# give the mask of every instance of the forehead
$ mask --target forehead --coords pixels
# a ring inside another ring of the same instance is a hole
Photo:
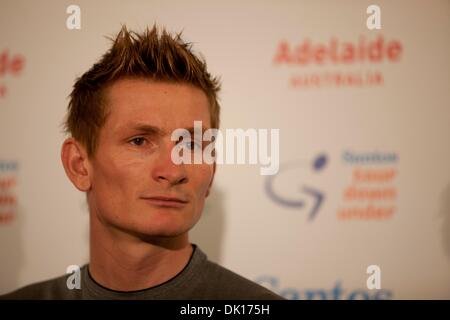
[[[108,116],[105,125],[108,129],[116,131],[131,127],[137,123],[144,123],[158,127],[168,131],[172,131],[177,128],[183,128],[192,127],[195,121],[202,121],[203,127],[210,127],[210,115],[208,98],[202,90],[189,84],[179,83],[158,82],[144,79],[121,79],[112,84],[106,91],[106,100],[108,111]]]

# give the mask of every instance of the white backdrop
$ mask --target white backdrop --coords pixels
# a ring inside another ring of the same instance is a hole
[[[194,42],[194,49],[205,56],[211,73],[222,76],[222,128],[279,128],[281,170],[276,177],[261,176],[257,165],[219,165],[215,185],[201,220],[191,233],[191,241],[198,244],[211,259],[291,299],[373,299],[450,298],[450,5],[449,1],[115,1],[31,1],[1,0],[0,8],[0,294],[24,285],[64,274],[68,265],[86,263],[88,255],[88,214],[83,195],[74,188],[64,174],[59,155],[64,136],[61,129],[70,91],[76,77],[86,71],[111,45],[104,36],[116,34],[124,22],[131,29],[142,30],[155,22],[174,32],[183,31],[184,39]],[[392,51],[383,51],[380,61],[370,61],[368,51],[364,61],[351,58],[353,44],[359,50],[361,37],[367,44],[382,39],[384,48],[394,42]],[[368,30],[366,7],[376,3],[381,9],[381,30]],[[68,30],[66,8],[73,3],[81,8],[81,30]],[[378,265],[381,270],[381,290],[369,290],[366,286],[368,265]],[[296,62],[277,62],[276,58],[283,43]],[[316,51],[313,57],[307,51],[307,44]]]

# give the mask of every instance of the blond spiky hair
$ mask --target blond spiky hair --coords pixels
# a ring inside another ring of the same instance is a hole
[[[203,57],[198,57],[193,53],[191,43],[184,42],[181,37],[181,32],[172,37],[164,28],[159,33],[158,28],[155,24],[152,29],[147,29],[142,33],[130,32],[124,25],[115,38],[111,38],[113,45],[90,69],[77,79],[71,92],[67,115],[64,125],[65,131],[85,146],[89,157],[93,155],[96,149],[99,131],[106,120],[107,114],[104,92],[106,88],[116,81],[123,78],[145,78],[160,81],[186,83],[202,89],[208,98],[212,128],[219,128],[220,120],[220,106],[218,100],[218,93],[220,89],[220,82],[217,77],[213,77],[208,73],[206,63]]]

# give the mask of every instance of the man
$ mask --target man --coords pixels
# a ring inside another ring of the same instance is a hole
[[[205,62],[192,53],[190,45],[182,41],[179,33],[175,38],[164,30],[160,33],[155,26],[141,34],[130,32],[124,27],[115,39],[111,48],[93,67],[78,79],[70,96],[66,128],[70,136],[63,143],[61,157],[66,174],[77,189],[86,193],[90,214],[90,263],[81,268],[81,289],[69,289],[66,276],[28,286],[4,297],[9,298],[68,299],[283,299],[267,289],[240,276],[210,261],[198,246],[189,242],[188,232],[199,220],[215,174],[215,163],[175,164],[172,158],[172,149],[184,140],[172,141],[170,134],[181,127],[191,131],[195,121],[202,121],[203,130],[219,127],[219,105],[217,95],[220,89],[219,81],[208,73]],[[206,147],[204,142],[190,141],[184,150]]]

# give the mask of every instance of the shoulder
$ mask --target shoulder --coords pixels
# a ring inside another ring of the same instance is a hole
[[[12,292],[4,295],[0,296],[0,300],[32,300],[59,299],[76,299],[75,293],[79,290],[69,290],[67,287],[67,279],[68,275],[58,277],[54,278],[44,281],[28,285]]]
[[[205,274],[205,279],[209,285],[207,285],[211,299],[252,300],[285,300],[285,299],[266,288],[234,272],[211,261],[207,260],[204,262]]]

